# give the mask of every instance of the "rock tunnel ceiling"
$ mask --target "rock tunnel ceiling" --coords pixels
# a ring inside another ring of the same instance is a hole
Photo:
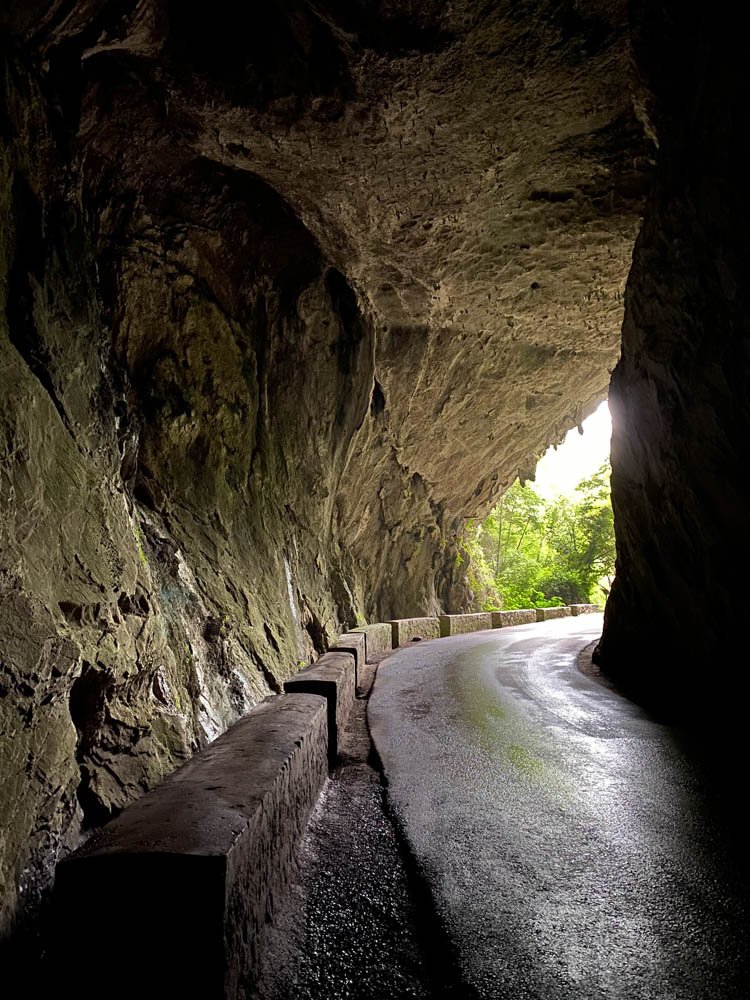
[[[603,397],[618,356],[624,287],[650,172],[651,146],[634,114],[628,83],[628,29],[624,2],[409,2],[212,4],[211,15],[174,1],[11,4],[2,14],[4,113],[0,129],[1,403],[0,677],[4,767],[2,813],[14,813],[2,843],[3,921],[8,928],[20,894],[32,898],[59,852],[132,799],[267,693],[344,626],[363,620],[463,608],[467,594],[455,559],[463,517],[475,515]]]

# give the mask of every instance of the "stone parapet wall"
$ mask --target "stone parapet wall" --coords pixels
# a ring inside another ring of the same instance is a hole
[[[132,805],[57,866],[55,901],[62,955],[75,949],[70,934],[78,934],[102,894],[120,900],[116,914],[89,932],[92,958],[83,981],[77,980],[79,995],[85,1000],[115,965],[134,994],[145,975],[157,993],[181,992],[226,1000],[238,1000],[252,979],[263,944],[265,916],[288,884],[295,848],[329,772],[337,764],[339,743],[356,698],[356,673],[368,659],[417,639],[431,639],[599,611],[593,604],[557,607],[404,619],[368,625],[341,636],[331,650],[284,682],[284,693],[265,699],[229,730]],[[125,939],[134,944],[138,959],[123,967],[115,953]],[[160,961],[164,954],[190,953],[191,964]]]
[[[491,614],[492,628],[498,628],[533,623],[537,621],[536,612],[534,609],[519,609],[515,610],[492,612]]]
[[[360,632],[342,634],[337,641],[329,648],[329,652],[343,652],[352,655],[354,659],[355,689],[359,682],[361,672],[367,660],[367,648],[365,634]]]
[[[491,612],[467,614],[447,615],[440,616],[440,636],[445,637],[493,628]]]
[[[393,631],[390,623],[376,623],[367,625],[360,626],[350,631],[349,635],[360,633],[365,636],[365,646],[366,658],[369,659],[378,654],[389,651],[393,648]]]
[[[259,704],[224,734],[130,806],[57,867],[55,902],[60,968],[70,968],[78,997],[97,997],[116,969],[115,996],[180,996],[233,1000],[243,996],[257,968],[269,912],[274,910],[292,872],[295,849],[328,774],[328,732],[325,700],[313,694],[277,695]],[[81,954],[81,928],[86,928],[86,963],[70,963],[70,956]],[[103,899],[117,902],[107,909],[106,920],[91,917],[101,911]],[[123,942],[127,942],[128,957],[123,961]]]
[[[289,679],[284,684],[284,691],[288,694],[308,694],[319,695],[325,698],[328,706],[328,740],[329,760],[331,767],[335,767],[338,757],[339,741],[355,700],[356,690],[355,653],[341,650],[334,650],[327,653]]]
[[[540,622],[567,617],[571,617],[571,609],[569,605],[558,606],[536,609],[536,620]]]
[[[395,649],[415,639],[431,639],[440,637],[440,619],[436,617],[413,618],[388,621],[392,631],[392,647]]]

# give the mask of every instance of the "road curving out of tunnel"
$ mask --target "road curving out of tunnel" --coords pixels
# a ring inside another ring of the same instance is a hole
[[[721,763],[701,740],[655,720],[612,689],[578,670],[579,653],[600,634],[601,616],[585,616],[453,637],[400,650],[381,665],[369,705],[369,722],[387,782],[389,800],[456,953],[467,990],[480,997],[570,1000],[738,1000],[746,995],[748,947],[744,935],[750,897],[741,831],[729,784],[715,779]]]

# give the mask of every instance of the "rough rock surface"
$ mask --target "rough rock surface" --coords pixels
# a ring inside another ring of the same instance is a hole
[[[733,667],[748,660],[743,624],[750,542],[747,511],[748,417],[750,410],[750,298],[748,280],[750,193],[747,183],[748,135],[745,123],[750,94],[741,41],[727,29],[732,20],[722,4],[710,11],[684,8],[677,17],[670,4],[642,4],[637,7],[635,50],[639,71],[638,102],[650,133],[659,141],[658,170],[635,253],[626,296],[622,357],[613,376],[610,403],[613,415],[612,481],[618,558],[616,580],[606,608],[604,633],[596,662],[640,697],[665,707],[695,710],[703,721],[717,718],[728,736],[727,712],[746,713],[746,699],[737,696]],[[727,701],[725,683],[716,683],[719,667],[736,694]]]
[[[209,11],[169,0],[61,0],[5,4],[0,13],[0,429],[0,754],[2,762],[1,933],[46,881],[56,857],[223,729],[346,628],[365,620],[463,610],[467,592],[455,558],[464,516],[474,516],[603,395],[616,357],[624,286],[648,171],[644,141],[628,95],[626,4],[613,0],[476,3],[342,2],[239,4],[218,0]]]

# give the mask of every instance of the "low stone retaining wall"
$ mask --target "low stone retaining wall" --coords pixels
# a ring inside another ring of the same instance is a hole
[[[360,627],[340,636],[329,652],[285,682],[285,693],[266,699],[224,734],[128,808],[56,867],[55,899],[61,966],[73,969],[75,992],[83,1000],[100,995],[102,983],[113,984],[113,996],[139,996],[147,979],[149,996],[200,996],[202,1000],[238,1000],[251,991],[267,917],[289,879],[295,848],[329,772],[337,761],[339,740],[355,700],[358,673],[368,659],[413,641],[600,611],[595,605],[574,606],[402,619]],[[97,918],[102,897],[115,901],[105,921]]]
[[[355,664],[355,654],[340,650],[327,652],[311,665],[303,669],[284,683],[284,691],[289,694],[310,694],[322,696],[327,701],[328,733],[328,751],[330,766],[335,767],[338,758],[339,736],[345,726],[356,696]]]
[[[339,638],[329,649],[329,652],[343,652],[348,653],[354,657],[355,677],[356,684],[359,682],[359,675],[367,660],[366,639],[365,634],[361,632],[343,633]]]
[[[70,968],[76,996],[180,996],[214,1000],[243,997],[257,967],[264,926],[291,872],[293,853],[328,774],[327,704],[321,696],[280,694],[261,703],[224,734],[130,806],[57,867],[55,902],[63,968]],[[101,900],[109,900],[104,914]]]
[[[536,620],[540,622],[571,616],[571,610],[570,606],[554,606],[556,607],[536,608]]]
[[[516,610],[492,612],[491,615],[492,628],[498,628],[524,624],[533,623],[537,621],[536,611],[533,609],[520,609]]]
[[[414,639],[428,639],[440,637],[440,621],[438,617],[423,617],[395,620],[388,622],[392,630],[392,648],[396,649]]]
[[[493,628],[491,613],[480,613],[456,615],[440,615],[440,636],[444,637]]]
[[[366,653],[366,658],[369,659],[378,654],[389,651],[393,648],[393,631],[390,623],[378,623],[359,627],[351,630],[349,634],[356,633],[361,633],[365,635]]]
[[[574,604],[570,606],[570,612],[572,616],[575,616],[592,613],[602,613],[602,608],[596,605],[590,604]]]

